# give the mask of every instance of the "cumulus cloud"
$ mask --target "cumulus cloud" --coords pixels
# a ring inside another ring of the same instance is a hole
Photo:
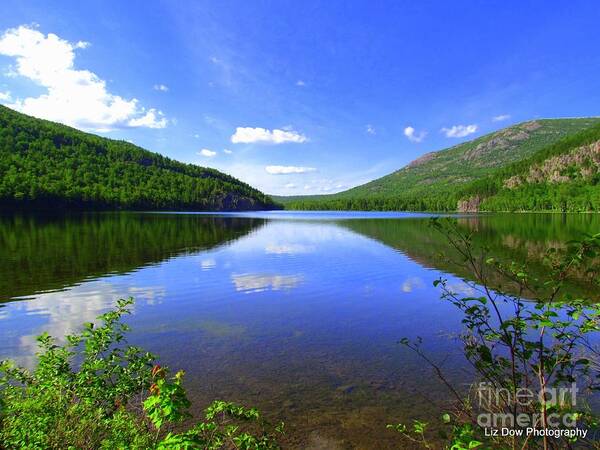
[[[376,133],[375,129],[371,124],[367,124],[366,127],[366,131],[368,134],[375,135]]]
[[[317,169],[312,167],[292,166],[285,166],[271,165],[265,167],[265,171],[270,174],[275,175],[300,174],[311,172],[315,172]]]
[[[494,122],[499,122],[507,120],[511,118],[512,117],[508,114],[504,114],[493,117],[492,120]]]
[[[74,47],[78,49],[84,49],[88,48],[91,44],[89,42],[83,41],[78,41],[75,45]]]
[[[107,131],[115,128],[134,127],[165,128],[168,121],[160,110],[143,108],[135,98],[129,100],[111,93],[107,89],[106,82],[90,71],[77,69],[75,65],[75,51],[87,48],[89,43],[82,41],[72,43],[52,33],[45,35],[36,29],[26,26],[7,30],[0,38],[0,55],[14,57],[17,65],[11,69],[13,75],[27,78],[48,91],[39,96],[16,100],[8,106],[27,114],[63,123],[86,130]]]
[[[209,149],[204,148],[200,150],[200,151],[198,154],[205,157],[212,157],[216,156],[217,152]]]
[[[306,83],[302,80],[297,80],[296,83],[296,85],[302,87],[306,85]]]
[[[407,126],[404,130],[404,135],[412,142],[419,143],[423,141],[426,136],[427,132],[425,131],[421,131],[417,132],[412,126]]]
[[[169,91],[169,87],[163,84],[155,84],[153,87],[154,90],[165,92]]]
[[[11,99],[11,95],[9,91],[5,91],[7,92],[0,92],[0,101],[10,101]]]
[[[271,144],[294,143],[303,143],[307,141],[307,137],[293,130],[289,130],[275,129],[271,130],[257,127],[237,127],[235,132],[231,137],[231,143],[267,143]]]
[[[287,183],[285,186],[285,188],[291,189],[296,188],[296,185],[293,183]]]
[[[226,154],[231,154],[234,152],[228,149],[224,149],[223,152]]]
[[[471,124],[469,125],[455,125],[449,128],[444,127],[440,130],[448,137],[459,138],[475,133],[478,129],[478,126],[475,124]]]
[[[135,118],[131,118],[127,123],[128,126],[133,127],[162,128],[166,127],[166,119],[163,117],[161,112],[154,109],[150,109],[142,116]]]

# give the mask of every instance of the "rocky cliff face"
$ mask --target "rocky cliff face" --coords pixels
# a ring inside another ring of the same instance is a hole
[[[527,174],[510,177],[504,181],[504,187],[510,189],[516,188],[526,183],[530,184],[541,183],[566,183],[578,179],[582,179],[587,180],[600,172],[600,140],[591,144],[579,147],[567,154],[556,156],[548,159],[539,164],[532,166]]]
[[[479,196],[475,196],[465,200],[460,200],[457,205],[457,212],[478,212],[480,204],[483,199]]]
[[[281,209],[280,205],[268,205],[254,198],[253,198],[235,193],[228,193],[220,198],[219,203],[220,209],[224,211],[251,211],[271,209]]]
[[[540,123],[536,121],[532,121],[513,127],[502,130],[491,135],[489,139],[485,140],[474,147],[468,150],[462,155],[462,159],[466,161],[471,161],[480,166],[493,167],[497,165],[501,152],[509,152],[514,148],[531,137],[531,133],[541,127]]]

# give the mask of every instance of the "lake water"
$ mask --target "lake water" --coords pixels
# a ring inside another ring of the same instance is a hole
[[[135,296],[134,314],[127,319],[133,328],[129,342],[145,346],[173,369],[186,369],[186,385],[198,411],[216,398],[257,406],[271,418],[286,421],[286,447],[307,448],[398,448],[398,438],[384,427],[388,423],[435,416],[449,395],[426,364],[396,343],[400,338],[422,336],[426,350],[437,361],[442,361],[449,378],[458,383],[469,379],[454,335],[461,329],[460,317],[452,306],[439,299],[439,290],[431,284],[442,276],[457,290],[469,290],[461,278],[470,275],[446,262],[438,254],[450,250],[441,235],[428,226],[429,216],[420,214],[271,212],[235,214],[109,213],[62,216],[7,216],[0,218],[0,358],[13,358],[23,364],[33,365],[37,336],[44,330],[61,337],[110,308],[117,298]],[[600,230],[598,215],[520,215],[458,216],[459,226],[474,233],[474,239],[498,256],[527,262],[534,273],[543,271],[540,261],[545,248]],[[571,289],[586,290],[578,282]]]

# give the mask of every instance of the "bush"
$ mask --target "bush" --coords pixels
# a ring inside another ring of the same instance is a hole
[[[455,400],[441,420],[448,428],[447,447],[455,450],[477,448],[531,448],[556,449],[571,448],[575,445],[592,445],[591,433],[585,436],[574,434],[576,430],[589,431],[598,425],[598,418],[576,396],[600,390],[599,352],[589,337],[600,330],[600,306],[582,298],[574,298],[563,289],[564,281],[573,274],[599,283],[600,234],[589,236],[578,242],[569,242],[567,251],[549,249],[545,259],[547,270],[544,279],[534,278],[523,264],[501,262],[490,256],[485,248],[475,248],[470,235],[461,232],[454,221],[433,220],[433,226],[444,234],[461,259],[453,262],[463,264],[474,277],[475,281],[464,280],[469,286],[469,294],[457,292],[442,278],[433,283],[442,288],[442,299],[449,301],[461,311],[465,328],[460,337],[466,359],[472,366],[477,377],[468,393],[463,395],[449,383],[439,365],[423,352],[420,337],[414,341],[404,338],[400,342],[414,351],[434,367],[436,373],[448,387]],[[388,426],[403,434],[404,438],[428,448],[433,448],[426,423],[415,421],[412,427],[401,424]],[[501,435],[501,428],[512,430],[523,430],[523,434]],[[527,427],[548,431],[541,433],[527,433]],[[557,436],[560,431],[572,434]]]
[[[216,401],[206,411],[205,420],[186,430],[181,430],[183,420],[189,417],[190,404],[182,384],[184,374],[182,370],[170,378],[169,370],[156,364],[154,356],[140,348],[126,345],[125,337],[128,327],[121,320],[124,314],[128,314],[132,299],[118,301],[115,309],[99,317],[99,326],[88,322],[81,333],[67,336],[65,345],[60,345],[46,333],[37,338],[40,346],[37,367],[31,372],[8,361],[0,363],[0,444],[1,448],[50,449],[76,448],[81,449],[103,448],[176,449],[268,449],[278,448],[276,436],[282,432],[282,424],[274,428],[264,421],[258,411],[222,401]]]

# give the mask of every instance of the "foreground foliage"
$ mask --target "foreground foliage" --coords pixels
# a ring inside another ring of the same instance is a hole
[[[546,257],[546,277],[533,277],[523,265],[499,261],[487,254],[485,248],[475,248],[471,235],[462,233],[454,221],[435,221],[432,225],[442,232],[457,252],[461,262],[473,273],[475,281],[466,281],[469,289],[456,292],[444,278],[434,283],[441,287],[443,299],[450,302],[461,311],[465,328],[460,337],[466,359],[473,367],[476,377],[472,387],[466,395],[456,388],[445,378],[441,366],[427,356],[421,345],[421,339],[411,340],[405,337],[401,342],[431,364],[454,398],[454,402],[442,417],[450,443],[447,447],[455,450],[477,448],[525,448],[562,449],[578,444],[595,445],[592,435],[550,437],[524,433],[510,436],[494,435],[491,430],[536,428],[558,430],[592,430],[598,426],[598,419],[582,401],[589,394],[600,389],[599,350],[589,337],[600,330],[600,305],[593,304],[583,298],[575,298],[563,291],[564,281],[575,271],[600,284],[598,260],[600,253],[600,234],[589,236],[578,242],[570,242],[567,251],[548,250]],[[411,426],[400,424],[390,426],[410,441],[434,449],[426,423],[417,421]]]
[[[119,300],[116,309],[99,317],[99,326],[88,322],[81,333],[67,336],[65,345],[58,345],[54,339],[45,333],[38,338],[40,346],[38,366],[31,372],[5,360],[0,367],[0,408],[0,447],[34,449],[47,448],[60,449],[67,448],[90,449],[95,448],[186,449],[278,449],[275,437],[282,432],[282,425],[274,428],[264,421],[257,410],[222,401],[216,401],[206,409],[205,419],[190,428],[183,427],[182,422],[190,417],[189,408],[190,404],[182,384],[184,373],[181,371],[170,377],[168,369],[156,364],[154,356],[140,348],[126,345],[125,337],[128,327],[120,319],[128,313],[132,300]]]

